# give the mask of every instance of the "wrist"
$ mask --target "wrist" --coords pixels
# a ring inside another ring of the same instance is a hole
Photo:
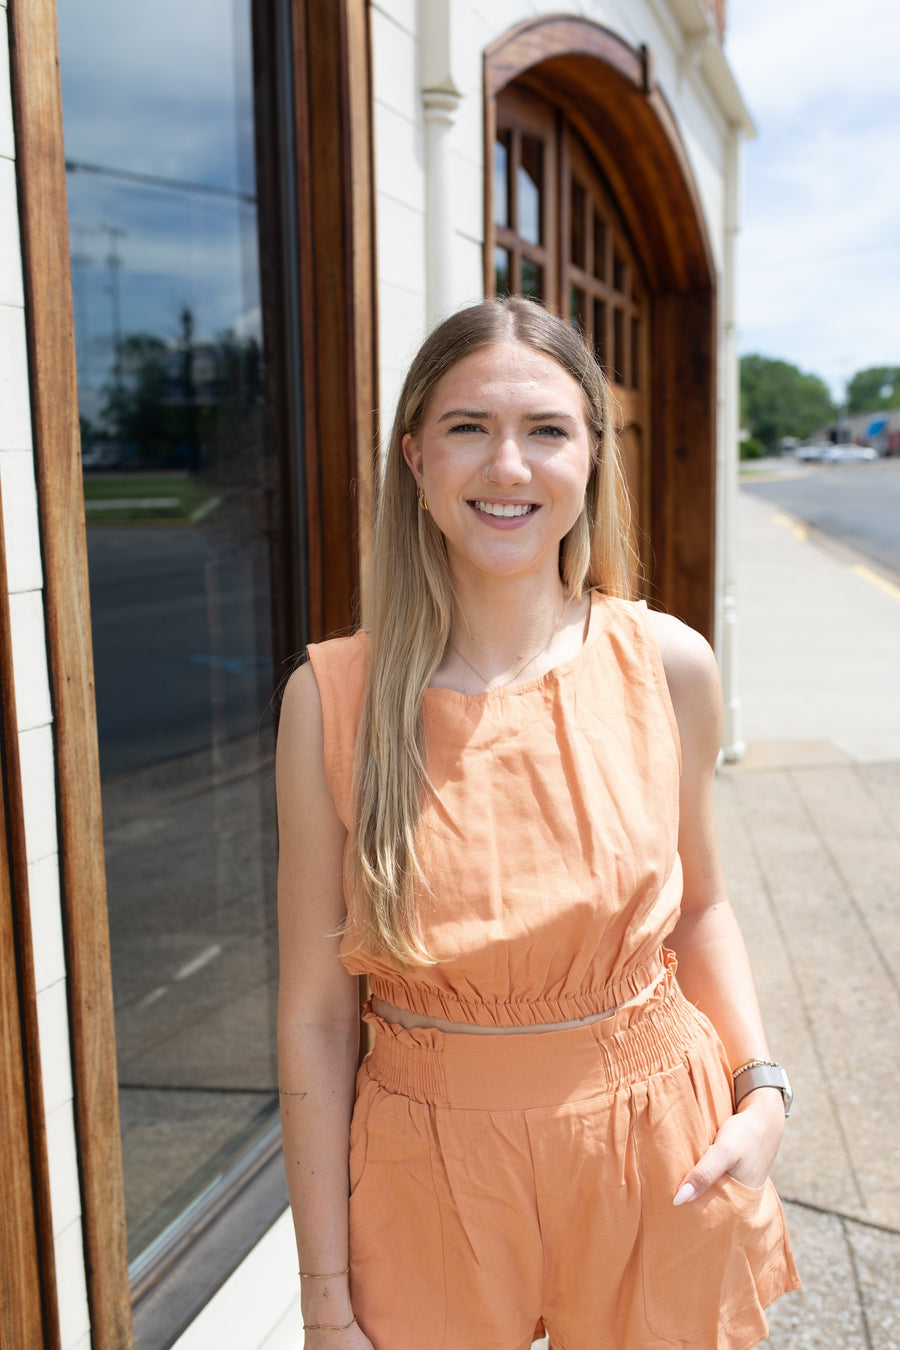
[[[764,1095],[771,1096],[774,1089],[780,1094],[785,1118],[789,1116],[793,1099],[792,1089],[786,1072],[778,1063],[765,1059],[753,1059],[747,1061],[734,1070],[732,1075],[735,1112],[739,1111],[744,1102],[766,1089],[770,1090]]]
[[[324,1277],[302,1276],[300,1304],[304,1323],[315,1323],[342,1324],[350,1321],[352,1314],[348,1271],[343,1271]]]

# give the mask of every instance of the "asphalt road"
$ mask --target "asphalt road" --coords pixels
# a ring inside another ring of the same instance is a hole
[[[787,459],[768,461],[742,478],[741,490],[771,502],[787,513],[824,534],[861,552],[880,566],[900,575],[900,457],[853,465],[799,465]]]
[[[101,766],[105,778],[199,751],[218,742],[252,734],[264,720],[271,695],[272,677],[268,626],[270,609],[267,562],[262,545],[223,541],[197,527],[89,527],[88,542],[93,641]]]

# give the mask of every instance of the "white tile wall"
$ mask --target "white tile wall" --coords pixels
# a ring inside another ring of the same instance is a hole
[[[19,736],[21,785],[25,820],[26,854],[29,863],[58,852],[56,822],[54,751],[51,727],[47,725],[20,732]]]
[[[37,1005],[45,1115],[49,1118],[55,1110],[71,1102],[73,1095],[71,1061],[68,1034],[68,1013],[65,981],[59,981],[44,988],[37,996]]]
[[[29,895],[33,932],[40,937],[34,944],[34,970],[36,990],[38,994],[50,986],[65,979],[66,973],[60,894],[59,857],[54,853],[28,865]]]
[[[81,1218],[81,1202],[78,1171],[75,1126],[72,1100],[64,1102],[46,1117],[52,1216],[54,1236],[58,1237]]]
[[[20,732],[44,726],[51,722],[51,708],[45,639],[43,595],[40,589],[12,594],[9,598],[10,623],[18,725]]]
[[[419,117],[421,80],[419,51],[419,43],[410,33],[375,8],[371,13],[371,30],[373,87],[377,101],[391,107],[398,113],[414,123]]]
[[[81,1224],[76,1220],[56,1237],[55,1246],[59,1311],[62,1330],[62,1350],[74,1350],[89,1343],[90,1324],[83,1256]]]
[[[26,450],[31,444],[31,421],[25,319],[24,309],[18,306],[0,305],[0,450]],[[4,63],[0,54],[0,67]]]
[[[416,209],[423,209],[425,186],[425,153],[423,125],[412,122],[389,106],[380,104],[374,108],[374,151],[377,193],[379,197],[386,196]]]
[[[0,158],[0,304],[21,307],[24,303],[23,285],[20,261],[20,243],[15,166],[11,159]]]
[[[378,202],[378,277],[411,292],[421,295],[425,286],[425,228],[423,211],[383,195]]]
[[[6,54],[8,50],[8,25],[6,4],[0,10],[0,157],[14,159],[14,143],[10,81],[10,71]]]
[[[0,450],[0,489],[3,501],[3,520],[6,548],[7,577],[10,594],[41,589],[43,582],[37,503],[33,456],[30,450]]]

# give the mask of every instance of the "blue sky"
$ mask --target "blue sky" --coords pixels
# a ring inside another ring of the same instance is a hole
[[[741,235],[739,246],[738,313],[740,350],[784,358],[824,378],[838,397],[848,377],[865,366],[900,365],[900,0],[729,0],[728,57],[757,128],[757,139],[744,145]]]

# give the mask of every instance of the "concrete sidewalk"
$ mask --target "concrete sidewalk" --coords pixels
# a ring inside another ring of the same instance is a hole
[[[739,653],[745,759],[721,770],[717,786],[720,831],[730,891],[751,951],[774,1056],[787,1065],[797,1098],[774,1176],[786,1206],[805,1291],[782,1299],[771,1311],[771,1346],[784,1350],[900,1350],[900,665],[900,582],[868,566],[864,558],[811,537],[766,501],[740,496]]]

